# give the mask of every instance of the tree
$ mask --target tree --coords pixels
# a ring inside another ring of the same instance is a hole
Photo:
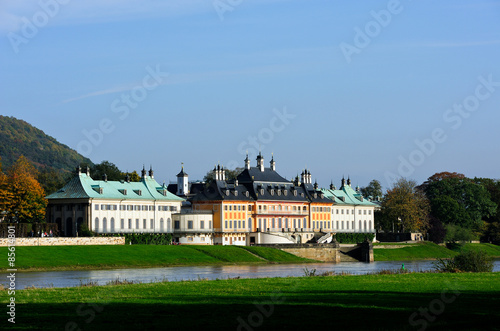
[[[118,181],[124,179],[124,174],[120,171],[116,165],[108,161],[102,161],[101,163],[94,165],[91,169],[91,177],[96,180],[101,180],[105,174],[107,176],[107,180],[112,181]]]
[[[424,193],[417,188],[415,181],[401,178],[394,184],[392,188],[388,190],[382,201],[381,211],[386,218],[390,219],[392,223],[393,231],[404,232],[424,231],[428,228],[429,220],[429,203]]]
[[[232,180],[236,179],[239,174],[243,171],[243,168],[238,167],[233,170],[227,169],[225,169],[225,176],[226,180]],[[203,181],[209,184],[215,179],[215,175],[213,170],[209,170],[205,176],[204,175]]]
[[[490,195],[484,186],[475,183],[471,180],[460,174],[452,176],[444,176],[440,173],[432,176],[424,184],[426,195],[430,201],[432,215],[440,219],[443,224],[454,224],[460,227],[475,231],[480,230],[483,224],[483,218],[490,217],[496,213],[497,205],[490,199]]]
[[[12,194],[9,189],[8,176],[3,173],[2,169],[1,156],[0,159],[0,213],[2,213],[8,211],[10,207],[10,205],[12,198]],[[3,215],[0,215],[0,219],[1,219]]]
[[[48,168],[50,169],[45,169],[39,172],[37,178],[38,182],[42,185],[46,195],[48,195],[55,192],[62,187],[68,182],[72,175],[68,172],[64,172],[61,170],[56,170],[52,168]]]
[[[22,155],[10,169],[8,182],[10,191],[12,195],[11,201],[9,207],[9,217],[14,220],[22,222],[37,222],[44,221],[45,217],[45,211],[47,204],[43,188],[36,179],[37,175],[37,171],[31,163]]]
[[[361,188],[361,192],[363,196],[367,198],[370,197],[374,198],[377,197],[382,197],[382,187],[379,181],[374,179],[370,182],[368,186]]]
[[[130,181],[133,182],[139,182],[141,181],[141,177],[138,175],[137,171],[133,170],[135,171],[131,172],[124,173],[122,177],[124,178],[128,175],[130,177]]]
[[[488,242],[493,242],[500,245],[500,208],[498,208],[500,205],[500,180],[496,179],[482,178],[474,178],[473,182],[481,185],[486,188],[490,195],[490,199],[497,205],[497,212],[487,217],[482,218],[486,222],[485,229],[482,239]]]

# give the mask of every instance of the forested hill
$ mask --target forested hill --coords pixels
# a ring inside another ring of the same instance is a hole
[[[88,159],[79,154],[74,150],[65,145],[60,143],[52,137],[47,135],[39,129],[22,120],[14,118],[0,115],[0,152],[2,167],[4,171],[8,168],[22,155],[32,162],[38,170],[52,170],[65,172],[74,170],[77,165],[83,162],[92,165],[93,163]]]

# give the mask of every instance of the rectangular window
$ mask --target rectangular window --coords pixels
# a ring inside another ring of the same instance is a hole
[[[229,228],[233,229],[231,228],[233,228],[232,225],[232,221],[229,221]]]
[[[228,210],[228,206],[226,204],[224,207],[225,212],[226,211]]]
[[[227,230],[228,226],[228,222],[226,219],[225,223],[225,227]]]
[[[370,210],[369,209],[368,213],[370,216],[372,211]]]
[[[242,210],[245,211],[245,206],[242,206]]]
[[[367,213],[366,209],[365,211],[364,209],[364,215],[368,214]]]
[[[205,223],[202,219],[200,222],[200,229],[204,229],[205,228],[204,225]]]
[[[193,221],[192,220],[188,220],[187,224],[188,222],[188,229],[193,229]]]
[[[188,242],[193,242],[193,237],[189,236],[187,239]]]
[[[120,228],[123,229],[124,229],[124,219],[121,219],[120,224]]]
[[[99,206],[97,203],[95,206],[95,210],[99,210]],[[62,207],[58,206],[58,210],[61,210],[61,208]]]
[[[136,219],[136,221],[135,228],[138,229],[139,229],[139,219]]]
[[[242,228],[241,225],[241,221],[238,221],[238,228]]]
[[[153,229],[154,229],[154,219],[150,219],[150,228]]]
[[[212,229],[212,221],[209,221],[208,224],[208,228],[211,229]]]
[[[147,226],[146,222],[148,221],[145,219],[143,219],[143,229],[146,229]]]
[[[180,229],[180,221],[176,220],[175,222],[174,220],[174,229],[178,229],[176,230]]]
[[[229,209],[229,211],[232,211],[232,206],[230,204]]]

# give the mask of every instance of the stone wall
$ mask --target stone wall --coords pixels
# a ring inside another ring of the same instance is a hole
[[[270,244],[260,244],[255,246],[273,247],[297,256],[309,259],[327,262],[339,263],[340,261],[339,247],[338,243],[333,243],[329,244],[278,244],[274,245]]]
[[[16,238],[15,246],[53,246],[76,245],[125,245],[125,237],[36,237],[34,238]],[[7,238],[0,238],[0,247],[4,246],[8,246],[9,242]]]

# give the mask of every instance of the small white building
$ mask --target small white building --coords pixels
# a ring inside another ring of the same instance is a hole
[[[340,189],[336,189],[332,184],[328,190],[324,189],[322,190],[325,196],[335,201],[331,209],[332,215],[332,231],[338,233],[375,233],[374,214],[379,205],[363,197],[359,190],[352,190],[350,178],[346,182],[343,177]]]
[[[48,201],[46,217],[48,222],[57,223],[61,236],[77,236],[81,225],[85,223],[92,232],[101,233],[173,233],[172,215],[180,212],[183,199],[167,191],[166,187],[157,183],[153,175],[153,169],[149,170],[149,175],[143,168],[140,182],[132,182],[127,178],[120,181],[108,181],[106,177],[101,180],[95,180],[90,177],[89,169],[84,173],[78,166],[76,175],[71,181],[58,191],[46,197]]]
[[[183,244],[213,245],[214,243],[213,215],[211,211],[204,211],[182,210],[182,212],[173,215],[173,227],[174,231],[173,242]]]

